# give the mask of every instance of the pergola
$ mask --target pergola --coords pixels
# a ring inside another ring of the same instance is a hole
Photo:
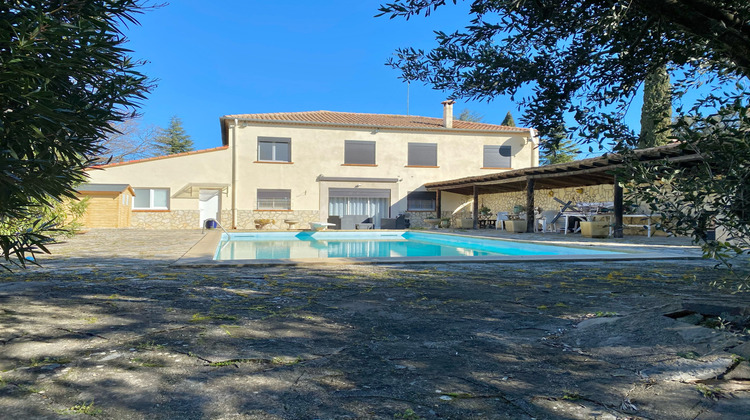
[[[428,191],[437,191],[437,214],[441,214],[441,192],[448,192],[466,195],[473,195],[473,210],[474,228],[477,228],[479,195],[497,193],[526,191],[527,232],[534,232],[534,191],[536,190],[597,185],[614,185],[614,214],[615,218],[614,237],[622,238],[623,212],[623,191],[615,173],[616,169],[623,167],[624,156],[614,153],[608,153],[602,156],[565,163],[520,169],[484,175],[430,183],[425,185]],[[701,156],[693,151],[682,147],[680,143],[673,143],[668,145],[634,151],[635,158],[641,161],[667,160],[672,162],[690,164],[701,160]]]

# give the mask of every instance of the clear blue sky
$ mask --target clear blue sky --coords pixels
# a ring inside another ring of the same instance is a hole
[[[397,47],[415,46],[426,49],[435,44],[433,30],[451,31],[462,27],[468,20],[467,5],[443,7],[428,18],[417,17],[407,21],[403,19],[375,18],[380,1],[333,0],[324,2],[291,0],[268,1],[254,0],[229,0],[210,2],[203,0],[175,0],[171,4],[138,16],[141,25],[125,29],[133,57],[150,62],[142,69],[150,77],[158,79],[158,86],[141,107],[144,123],[165,127],[172,115],[180,116],[197,149],[220,146],[219,117],[230,114],[311,111],[317,110],[393,114],[407,114],[407,85],[398,77],[400,73],[384,64]],[[414,82],[410,87],[409,114],[441,118],[446,94]],[[485,122],[499,124],[510,110],[517,121],[521,114],[508,97],[491,103],[459,101],[455,106],[455,114],[466,108],[483,115]]]
[[[221,145],[219,117],[230,114],[311,111],[317,110],[393,114],[407,114],[407,86],[399,77],[399,72],[384,64],[398,47],[430,48],[435,45],[433,30],[453,31],[467,25],[469,18],[466,2],[440,8],[429,17],[415,17],[408,21],[400,18],[376,17],[380,0],[331,0],[322,2],[294,0],[228,0],[209,2],[202,0],[174,0],[171,5],[139,15],[140,26],[133,26],[125,30],[133,57],[149,61],[142,70],[149,76],[158,80],[158,86],[142,105],[143,123],[165,127],[173,114],[180,117],[197,150]],[[417,82],[409,88],[409,114],[433,117],[442,117],[442,102],[448,95]],[[518,123],[522,111],[508,98],[497,98],[492,103],[458,101],[454,108],[456,115],[466,108],[483,115],[485,122],[499,124],[510,110]]]

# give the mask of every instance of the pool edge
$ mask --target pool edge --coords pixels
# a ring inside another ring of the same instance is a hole
[[[615,255],[548,255],[526,256],[520,260],[517,256],[498,255],[492,256],[422,257],[332,258],[320,259],[275,259],[247,260],[214,260],[213,258],[222,235],[221,231],[210,231],[202,238],[179,259],[171,265],[182,267],[233,267],[256,266],[293,266],[316,265],[369,264],[408,264],[431,263],[512,263],[535,262],[586,262],[605,261],[702,259],[703,255],[699,251],[687,250],[666,252],[662,251],[640,251],[631,249],[625,250],[616,250],[617,246],[602,247],[608,250],[622,253]],[[510,241],[541,244],[541,242],[531,240],[511,239],[502,238]],[[466,236],[485,239],[493,239],[486,237],[449,233],[456,236]],[[563,245],[575,248],[586,248],[587,245],[575,244]]]

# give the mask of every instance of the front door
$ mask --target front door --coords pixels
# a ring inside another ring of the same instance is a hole
[[[220,196],[221,190],[215,190],[201,189],[199,195],[199,199],[200,223],[199,227],[203,227],[206,219],[210,219],[219,220],[220,208]]]

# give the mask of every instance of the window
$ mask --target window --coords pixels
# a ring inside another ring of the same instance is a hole
[[[484,152],[483,167],[488,168],[511,168],[511,146],[484,145]]]
[[[408,166],[422,166],[437,167],[437,143],[408,143]]]
[[[345,164],[360,165],[375,165],[376,160],[375,159],[376,146],[374,141],[361,141],[345,140],[345,157],[344,162]]]
[[[165,188],[134,188],[135,196],[133,202],[133,210],[169,210],[169,189]]]
[[[258,161],[283,162],[291,162],[291,138],[262,137],[258,137]]]
[[[436,208],[436,193],[427,191],[415,191],[407,194],[407,210],[412,211],[434,211]]]
[[[291,190],[271,190],[259,189],[257,192],[257,210],[291,210]]]

